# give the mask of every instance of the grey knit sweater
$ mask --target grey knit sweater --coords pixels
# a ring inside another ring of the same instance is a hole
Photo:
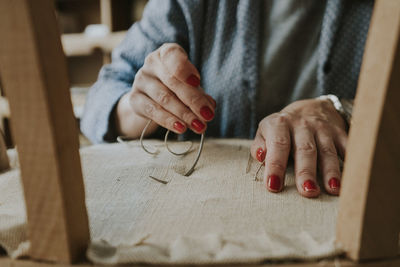
[[[259,71],[262,54],[261,48],[263,13],[263,0],[151,0],[144,11],[142,20],[131,27],[122,43],[113,52],[112,63],[103,67],[96,82],[89,92],[81,125],[82,132],[94,143],[116,140],[112,113],[120,97],[130,90],[136,74],[143,64],[146,56],[164,43],[179,43],[187,52],[191,61],[201,73],[201,85],[218,103],[215,119],[208,125],[207,136],[253,138],[257,129],[256,108],[256,97],[259,84]],[[333,93],[341,97],[354,98],[360,67],[373,4],[373,0],[327,0],[318,48],[319,54],[317,76],[319,94]]]

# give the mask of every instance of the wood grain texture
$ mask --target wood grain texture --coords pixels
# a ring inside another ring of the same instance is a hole
[[[396,256],[398,252],[400,221],[400,105],[400,49],[399,45],[400,23],[400,0],[379,0],[376,1],[365,51],[355,103],[352,126],[350,131],[343,177],[343,184],[339,204],[339,211],[337,225],[337,240],[346,250],[350,258],[357,260],[391,257]]]
[[[52,0],[1,0],[0,5],[0,69],[3,85],[9,99],[12,116],[12,128],[18,148],[28,219],[29,238],[31,242],[30,256],[35,259],[65,262],[71,262],[85,251],[89,240],[88,220],[86,212],[84,191],[78,147],[78,130],[73,115],[66,67],[62,49]]]
[[[9,169],[10,167],[9,159],[7,153],[7,147],[5,141],[5,137],[3,131],[3,129],[0,129],[1,133],[0,131],[0,173],[5,171]],[[0,119],[2,119],[1,116]]]

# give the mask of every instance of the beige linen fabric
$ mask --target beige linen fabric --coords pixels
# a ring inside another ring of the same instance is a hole
[[[156,156],[147,155],[136,141],[125,144],[112,144],[92,146],[81,150],[81,156],[86,189],[86,201],[89,217],[92,242],[87,254],[91,261],[104,264],[131,263],[233,263],[283,259],[312,259],[335,255],[341,252],[333,243],[338,199],[324,193],[317,199],[307,199],[298,195],[294,182],[293,171],[290,167],[286,179],[286,188],[281,194],[274,194],[267,191],[263,181],[254,181],[254,175],[259,164],[251,159],[249,152],[250,140],[206,140],[202,156],[194,173],[187,178],[181,174],[191,166],[196,154],[197,144],[189,155],[181,157],[174,156],[167,152],[161,141],[147,141],[145,145],[155,145],[162,151]],[[0,176],[0,243],[12,257],[25,254],[29,246],[27,241],[23,199],[18,170],[14,170]],[[173,143],[170,148],[181,152],[187,144]],[[152,180],[149,175],[169,182],[165,184]]]

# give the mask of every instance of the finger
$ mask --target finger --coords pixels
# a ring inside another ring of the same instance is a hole
[[[144,71],[140,70],[138,76],[135,80],[135,88],[136,88],[145,94],[161,106],[167,111],[172,114],[184,121],[186,126],[190,127],[194,132],[199,133],[203,133],[205,129],[205,124],[187,107],[177,98],[175,94],[171,91],[155,77],[149,74]]]
[[[216,102],[210,95],[206,94],[207,99],[210,101],[214,108],[215,109],[217,104],[216,103]]]
[[[319,168],[323,178],[324,187],[329,194],[335,195],[339,195],[340,189],[340,180],[341,176],[339,160],[333,139],[331,135],[322,131],[316,132],[316,137],[318,156],[318,162]]]
[[[196,68],[188,59],[188,57],[184,49],[180,46],[176,44],[172,43],[168,43],[161,46],[159,50],[160,56],[161,61],[170,74],[182,82],[185,82],[191,86],[196,87],[200,85],[200,75]]]
[[[338,153],[343,160],[345,158],[347,141],[348,139],[348,135],[345,131],[341,129],[337,129],[335,132],[334,138],[334,142],[337,149]]]
[[[306,124],[301,124],[303,125],[298,126],[293,129],[293,144],[295,172],[295,177],[297,188],[300,194],[306,197],[317,197],[320,193],[320,189],[317,183],[316,178],[317,156],[317,152],[316,145],[313,133],[310,129]]]
[[[201,91],[209,102],[209,103],[214,109],[214,111],[217,105],[216,102],[213,97],[205,93],[204,87],[203,89],[201,86],[198,86],[197,89]]]
[[[166,48],[157,50],[158,56],[148,56],[143,68],[150,73],[154,73],[161,81],[164,84],[177,96],[179,100],[183,102],[187,107],[191,109],[194,114],[205,122],[212,120],[214,117],[214,108],[212,103],[206,96],[197,83],[187,82],[188,78],[182,79],[188,73],[188,69],[191,70],[195,69],[188,59],[186,54],[181,51],[181,48],[174,46],[166,46]]]
[[[279,115],[267,121],[267,123],[260,124],[260,131],[266,141],[266,150],[267,152],[265,162],[265,167],[266,165],[264,176],[266,182],[266,186],[269,191],[273,192],[277,192],[281,191],[283,187],[287,163],[290,152],[290,133],[288,125],[284,116]]]
[[[261,163],[263,163],[265,159],[266,154],[265,141],[261,134],[259,130],[258,130],[255,137],[250,149],[250,150],[252,157]]]
[[[185,123],[178,118],[172,114],[163,109],[161,106],[145,95],[141,93],[136,91],[131,94],[130,102],[134,111],[139,115],[152,120],[159,125],[176,133],[179,134],[183,133],[186,129]]]

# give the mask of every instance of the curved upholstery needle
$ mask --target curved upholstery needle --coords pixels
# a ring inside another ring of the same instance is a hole
[[[169,147],[168,142],[168,137],[170,130],[167,130],[166,134],[165,135],[164,142],[165,146],[170,153],[176,156],[180,156],[185,155],[189,153],[193,145],[193,142],[190,141],[190,147],[184,151],[179,153],[177,152],[172,151]]]
[[[197,165],[199,158],[200,158],[204,143],[204,138],[205,134],[203,133],[201,136],[201,138],[197,155],[196,154],[196,158],[190,169],[183,175],[186,176],[190,176],[193,172],[195,170],[195,166]]]
[[[149,120],[143,130],[140,137],[140,144],[143,150],[149,154],[153,155],[157,155],[159,152],[159,150],[153,146],[148,147],[151,148],[152,151],[145,147],[143,143],[144,136],[147,130],[147,129],[152,121],[153,120]]]
[[[201,155],[202,150],[204,145],[204,138],[205,134],[203,133],[201,136],[201,138],[198,151],[194,162],[191,167],[184,175],[185,176],[189,176],[193,173]],[[144,146],[143,141],[146,131],[152,121],[153,120],[149,120],[143,130],[140,137],[140,144],[143,150],[148,153],[152,155],[155,155],[159,153],[159,150],[153,146],[151,147],[153,151],[151,151],[147,148]],[[192,141],[190,147],[183,152],[179,153],[171,150],[168,145],[168,139],[169,133],[170,131],[168,130],[165,135],[164,142],[165,145],[168,151],[172,154],[176,156],[180,156],[185,155],[190,152],[191,149],[193,145]],[[119,138],[121,139],[117,141],[121,141],[123,139]]]

